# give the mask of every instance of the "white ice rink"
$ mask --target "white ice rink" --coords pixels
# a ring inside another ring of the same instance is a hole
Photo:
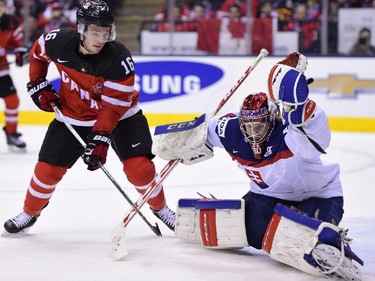
[[[130,206],[101,170],[93,172],[88,171],[80,159],[59,185],[50,203],[27,236],[16,238],[0,237],[0,281],[139,281],[147,280],[158,281],[227,281],[258,280],[262,281],[287,280],[308,281],[316,278],[274,261],[262,252],[249,248],[233,251],[208,250],[198,245],[188,244],[175,238],[174,234],[159,222],[163,237],[157,237],[137,215],[129,225],[126,232],[129,255],[122,261],[113,261],[111,255],[111,231],[119,223]],[[349,229],[349,237],[353,238],[352,249],[366,263],[362,271],[363,280],[375,280],[375,134],[333,133],[331,146],[324,157],[328,161],[335,161],[341,164],[342,180],[345,196],[345,213],[341,226]],[[248,179],[236,167],[225,153],[217,149],[215,158],[193,166],[184,166],[180,164],[165,181],[165,191],[169,206],[174,209],[179,198],[197,197],[196,191],[205,194],[211,193],[220,198],[239,198],[248,191]],[[19,154],[10,153],[5,144],[5,138],[0,135],[0,224],[21,212],[24,198],[46,127],[42,126],[21,126],[20,129],[29,148],[26,154]],[[119,162],[111,151],[106,168],[121,185],[127,194],[135,201],[138,195],[123,176]],[[158,222],[146,205],[141,211],[153,223]],[[155,162],[159,172],[167,162],[156,157]]]

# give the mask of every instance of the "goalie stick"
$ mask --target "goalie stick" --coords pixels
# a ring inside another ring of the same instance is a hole
[[[124,258],[128,253],[126,246],[125,235],[125,231],[126,227],[129,223],[136,213],[133,208],[127,212],[122,221],[112,232],[112,239],[113,259],[118,260]],[[162,170],[158,178],[153,180],[147,189],[139,198],[135,203],[135,206],[140,209],[147,201],[157,188],[180,162],[180,159],[176,159],[174,160],[170,160]],[[249,75],[262,59],[267,56],[269,52],[265,49],[262,49],[251,66],[249,66],[243,75],[229,91],[221,101],[216,109],[211,116],[215,116],[222,108],[232,96]]]
[[[113,177],[99,160],[98,164],[100,168],[110,180],[119,191],[124,197],[131,206],[134,212],[139,214],[140,216],[157,236],[162,236],[161,232],[156,222],[155,226],[153,226],[145,217],[132,201]],[[59,115],[63,122],[69,130],[80,143],[84,148],[86,148],[86,144],[84,141],[77,132],[72,126],[62,113],[55,103],[52,102],[50,103],[55,113]]]

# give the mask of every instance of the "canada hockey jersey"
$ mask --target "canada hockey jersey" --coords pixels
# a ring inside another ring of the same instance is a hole
[[[23,37],[22,26],[20,26],[16,18],[12,15],[4,14],[0,19],[0,77],[2,77],[10,74],[8,62],[6,56],[8,52],[13,50],[18,47],[22,46],[23,42]]]
[[[265,152],[261,159],[256,158],[250,145],[246,140],[240,129],[238,113],[231,113],[220,117],[216,117],[210,120],[209,126],[208,141],[215,147],[224,148],[239,167],[250,178],[250,188],[252,192],[285,200],[298,201],[313,197],[324,198],[342,196],[342,189],[339,177],[339,164],[324,163],[320,158],[321,154],[298,128],[291,126],[285,126],[278,121],[266,144]],[[313,139],[324,149],[328,147],[330,140],[330,132],[326,115],[321,109],[317,108],[313,116],[303,127],[306,134]]]
[[[41,77],[46,77],[49,65],[52,61],[56,66],[61,78],[59,93],[62,113],[66,116],[72,125],[85,126],[94,126],[94,130],[112,132],[118,121],[133,115],[139,111],[138,99],[138,92],[134,90],[134,63],[128,49],[117,41],[107,42],[99,54],[91,55],[84,55],[78,52],[80,41],[80,35],[75,29],[62,29],[52,31],[41,36],[34,44],[30,53],[30,81],[35,81]]]

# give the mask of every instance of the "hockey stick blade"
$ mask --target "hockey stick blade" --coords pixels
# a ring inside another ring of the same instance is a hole
[[[120,260],[126,256],[128,252],[126,245],[125,229],[128,224],[135,215],[137,213],[134,208],[131,208],[126,214],[121,222],[112,232],[112,252],[113,260]],[[154,179],[149,188],[139,198],[134,204],[139,210],[147,201],[157,188],[177,165],[179,162],[179,160],[175,160],[169,162],[163,169],[160,173],[158,180]]]
[[[128,255],[128,250],[126,244],[125,232],[126,228],[124,226],[123,228],[123,223],[120,223],[112,232],[112,256],[114,261],[120,260]]]

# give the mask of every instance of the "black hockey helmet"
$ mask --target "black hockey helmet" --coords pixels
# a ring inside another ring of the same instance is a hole
[[[115,40],[116,34],[114,16],[105,1],[101,0],[87,0],[82,3],[77,11],[77,28],[79,33],[85,35],[84,33],[87,31],[87,27],[89,26],[110,27],[110,34],[107,41],[111,41]]]

